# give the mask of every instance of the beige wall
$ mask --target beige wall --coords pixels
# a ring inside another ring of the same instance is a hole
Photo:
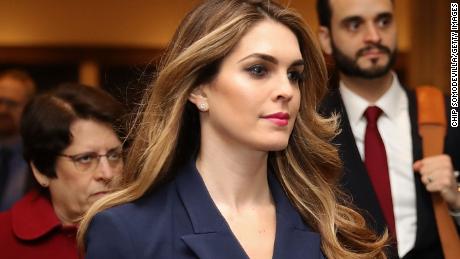
[[[178,24],[188,10],[197,4],[200,0],[0,0],[0,46],[50,46],[73,45],[146,47],[161,48],[168,42]],[[411,0],[398,0],[397,15],[401,34],[399,38],[399,45],[402,50],[408,50],[410,45],[409,36],[409,18],[410,11],[409,4]],[[315,11],[315,0],[282,0],[282,2],[299,11],[308,23],[316,28],[318,24]]]
[[[410,51],[407,65],[410,76],[409,81],[412,86],[425,85],[433,85],[443,90],[444,92],[449,93],[450,89],[450,5],[450,1],[417,0],[417,5],[413,5],[413,14],[411,18],[412,29],[410,35],[413,42]]]
[[[162,47],[168,41],[179,21],[188,10],[196,4],[197,0],[67,0],[1,0],[0,5],[0,45],[18,45],[22,46],[39,45],[93,45],[156,47]]]
[[[0,54],[3,50],[2,57],[6,56],[10,49],[5,47],[61,47],[70,46],[139,48],[148,49],[160,49],[164,47],[172,35],[176,27],[187,11],[197,4],[201,0],[0,0]],[[448,73],[449,69],[448,20],[449,14],[447,9],[450,1],[418,0],[395,0],[396,6],[396,19],[398,23],[398,46],[405,58],[401,65],[411,86],[423,84],[434,84],[447,91],[449,80]],[[297,10],[316,31],[318,24],[315,9],[315,0],[280,0],[284,3]]]

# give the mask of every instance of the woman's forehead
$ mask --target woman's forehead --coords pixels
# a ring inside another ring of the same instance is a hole
[[[297,37],[288,27],[278,22],[269,19],[265,19],[253,25],[243,36],[229,55],[230,56],[238,61],[246,57],[255,53],[272,56],[281,61],[291,62],[302,58]]]

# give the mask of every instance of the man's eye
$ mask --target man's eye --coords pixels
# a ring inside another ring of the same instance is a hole
[[[348,23],[347,28],[351,31],[355,31],[359,28],[360,24],[360,22],[356,21],[352,21]]]
[[[391,18],[381,18],[383,19],[379,19],[377,23],[379,27],[383,27],[381,28],[388,26],[391,22]]]
[[[268,72],[266,68],[262,65],[255,65],[246,69],[250,74],[256,77],[260,77],[264,76]]]

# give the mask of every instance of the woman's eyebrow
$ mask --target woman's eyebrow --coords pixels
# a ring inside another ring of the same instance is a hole
[[[237,63],[239,63],[247,59],[252,58],[257,58],[265,60],[276,65],[279,63],[277,59],[274,57],[270,55],[259,53],[255,53],[250,55],[249,55],[238,61]],[[305,64],[304,60],[302,59],[297,59],[299,60],[295,60],[291,65],[291,67],[294,66],[304,66]]]
[[[254,53],[252,54],[247,56],[237,62],[238,63],[239,63],[247,59],[252,58],[259,58],[267,61],[274,64],[278,64],[278,60],[274,57],[270,55],[259,53]]]
[[[291,67],[301,66],[305,66],[305,63],[303,59],[301,59],[294,61],[291,65]]]

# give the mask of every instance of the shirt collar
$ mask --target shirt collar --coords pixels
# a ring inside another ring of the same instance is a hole
[[[375,103],[371,103],[366,100],[353,92],[347,87],[343,81],[340,81],[340,88],[339,88],[347,113],[350,123],[355,124],[361,119],[364,113],[368,106],[374,105],[382,109],[384,115],[388,117],[391,120],[398,116],[401,110],[407,109],[408,105],[407,97],[405,99],[405,93],[400,83],[396,73],[392,72],[392,83],[390,87]]]
[[[22,199],[13,206],[11,210],[12,220],[12,226],[14,234],[20,239],[25,240],[33,240],[42,237],[56,228],[62,227],[60,220],[57,217],[50,201],[48,198],[36,191],[31,191]],[[72,227],[68,228],[69,232],[73,228],[76,232],[76,227]]]

